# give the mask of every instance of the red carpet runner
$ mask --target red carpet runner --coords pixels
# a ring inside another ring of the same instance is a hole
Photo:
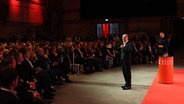
[[[156,77],[152,83],[152,84],[148,90],[148,91],[144,98],[142,102],[142,104],[184,104],[184,70],[176,70],[175,68],[174,73],[174,83],[172,84],[163,84],[159,83],[159,76],[157,73]]]

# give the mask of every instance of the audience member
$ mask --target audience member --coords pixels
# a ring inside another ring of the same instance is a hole
[[[0,100],[1,104],[21,104],[21,102],[18,96],[16,91],[15,90],[15,89],[18,85],[18,81],[19,79],[17,71],[11,66],[4,66],[4,65],[0,67]]]

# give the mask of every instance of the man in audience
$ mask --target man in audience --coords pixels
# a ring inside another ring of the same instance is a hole
[[[18,74],[14,68],[10,66],[1,66],[0,69],[0,100],[1,104],[21,104],[19,97],[17,96],[17,92],[15,90],[16,86],[17,88],[19,78],[18,75]]]

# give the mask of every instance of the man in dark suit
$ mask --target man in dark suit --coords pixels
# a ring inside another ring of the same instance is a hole
[[[174,44],[175,40],[174,39],[174,35],[172,34],[168,34],[168,55],[170,56],[174,56]]]
[[[3,104],[21,104],[19,97],[18,98],[17,93],[14,89],[17,87],[18,83],[18,78],[19,80],[18,74],[14,68],[10,66],[1,66],[0,69],[0,85],[1,83],[0,88],[0,103]]]
[[[165,33],[163,32],[161,32],[159,33],[160,37],[158,43],[158,56],[168,56],[168,40],[165,36]]]
[[[121,58],[122,70],[125,82],[125,85],[120,87],[124,88],[123,89],[123,90],[127,90],[131,89],[131,60],[132,56],[133,46],[131,42],[130,40],[129,42],[128,35],[129,34],[124,34],[122,35],[122,39],[123,43],[120,45],[121,51]]]

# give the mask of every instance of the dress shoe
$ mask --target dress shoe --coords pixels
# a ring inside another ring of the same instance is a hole
[[[121,86],[121,88],[124,88],[126,86]]]
[[[131,88],[131,86],[125,86],[124,85],[123,90],[130,90]]]

